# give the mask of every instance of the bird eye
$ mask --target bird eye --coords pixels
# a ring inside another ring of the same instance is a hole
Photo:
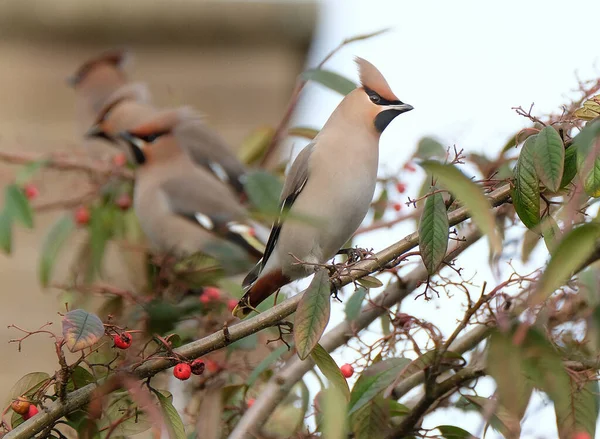
[[[375,104],[379,104],[381,100],[381,98],[378,94],[374,93],[369,94],[370,101],[373,102]]]
[[[144,136],[140,136],[140,139],[147,143],[151,143],[155,141],[159,136],[159,134],[149,134],[151,135]]]

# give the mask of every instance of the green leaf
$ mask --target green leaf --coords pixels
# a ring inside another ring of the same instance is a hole
[[[323,269],[318,271],[300,300],[296,312],[294,328],[294,339],[296,346],[298,355],[303,361],[309,355],[320,339],[329,321],[330,315],[330,287],[328,273]]]
[[[101,274],[106,245],[112,236],[113,232],[114,219],[113,214],[115,212],[113,208],[106,206],[100,206],[92,209],[89,230],[90,234],[91,264],[90,280],[97,275]]]
[[[495,430],[500,432],[505,438],[514,438],[512,431],[515,431],[508,428],[508,425],[514,425],[515,420],[513,416],[507,411],[505,407],[498,405],[497,402],[490,398],[486,398],[478,396],[467,395],[463,395],[456,404],[457,408],[460,408],[464,410],[474,410],[479,412],[487,419],[489,423]],[[490,416],[489,412],[492,407],[495,407],[494,413]]]
[[[347,426],[345,421],[346,417],[346,409],[347,401],[342,392],[335,386],[322,391],[323,410],[323,438],[330,439],[345,439],[347,436],[346,430]]]
[[[455,426],[447,425],[442,425],[437,427],[436,427],[440,432],[442,437],[445,439],[470,439],[475,437],[469,433],[469,432],[461,428]]]
[[[562,140],[558,132],[552,126],[546,126],[540,131],[536,137],[534,151],[536,172],[541,182],[549,189],[553,192],[558,192],[564,171],[565,151]]]
[[[346,321],[352,322],[357,319],[360,313],[361,309],[362,303],[368,292],[366,288],[361,286],[357,288],[350,298],[346,302],[345,307]]]
[[[531,254],[538,244],[541,237],[538,233],[531,230],[527,228],[523,236],[523,240],[521,250],[521,259],[523,263],[527,263]]]
[[[576,432],[587,432],[591,438],[595,437],[595,433],[599,409],[598,400],[600,389],[598,382],[592,379],[584,383],[578,382],[571,376],[569,376],[571,386],[569,403],[565,410],[560,411],[556,411],[557,423],[559,430],[559,437],[562,439],[571,439]]]
[[[81,309],[76,309],[65,314],[62,320],[63,333],[67,346],[71,352],[79,351],[96,343],[104,334],[104,326],[101,320],[94,314],[89,313]]]
[[[170,439],[186,439],[185,428],[183,423],[177,411],[168,397],[166,397],[159,392],[155,392],[160,404],[163,413],[164,419],[169,435]]]
[[[19,187],[26,183],[42,168],[46,166],[50,161],[46,159],[31,162],[21,167],[17,174],[15,178],[15,182]]]
[[[577,150],[576,146],[572,145],[565,149],[565,159],[564,170],[560,185],[561,189],[562,188],[566,187],[573,179],[577,173],[578,168],[577,157]]]
[[[388,425],[390,413],[388,401],[384,399],[380,394],[372,401],[365,405],[360,409],[354,412],[350,417],[350,426],[355,439],[369,439],[385,437],[388,430]]]
[[[374,212],[373,220],[376,221],[381,220],[388,207],[388,193],[387,188],[384,188],[376,201],[372,203],[373,208]]]
[[[373,276],[368,275],[360,278],[355,281],[367,289],[375,288],[378,288],[383,286],[383,284],[380,280]]]
[[[38,267],[40,283],[45,287],[49,285],[51,278],[53,269],[58,257],[60,251],[66,242],[68,237],[76,229],[71,215],[65,215],[57,220],[48,233],[45,238],[40,255],[39,268]]]
[[[419,158],[424,160],[432,158],[437,158],[444,159],[446,156],[446,149],[436,140],[432,138],[428,137],[423,137],[418,143],[416,151],[414,155],[415,158]]]
[[[28,200],[20,187],[14,184],[12,184],[5,187],[5,199],[4,214],[18,221],[27,228],[33,228],[33,211]]]
[[[584,190],[586,194],[594,198],[600,197],[600,156],[595,158],[591,167],[584,179]]]
[[[354,90],[357,86],[354,82],[336,73],[327,70],[317,69],[310,69],[303,72],[301,76],[305,80],[319,83],[324,86],[345,96]]]
[[[488,235],[491,250],[495,253],[499,252],[501,248],[501,239],[496,229],[495,218],[490,204],[480,188],[455,167],[451,165],[445,165],[438,162],[430,161],[425,161],[420,164],[426,171],[433,174],[470,212],[474,222],[484,234]]]
[[[4,406],[8,406],[13,401],[22,396],[30,397],[45,383],[50,379],[49,373],[41,372],[33,372],[25,375],[18,380],[12,387],[8,393]]]
[[[100,422],[100,426],[104,434],[100,437],[105,438],[108,431],[108,427],[113,424],[118,424],[112,433],[111,437],[128,437],[146,431],[151,428],[152,422],[147,414],[138,407],[126,397],[122,396],[111,402],[108,408],[104,411]]]
[[[552,217],[548,216],[543,219],[541,226],[542,233],[546,246],[550,254],[554,254],[553,253],[556,247],[562,238],[562,233],[555,220]]]
[[[381,361],[372,365],[364,371],[356,382],[352,390],[349,408],[349,415],[355,412],[375,398],[380,393],[387,388],[410,362],[410,360],[403,358],[393,358]]]
[[[538,304],[544,301],[548,297],[558,288],[565,284],[570,278],[575,270],[579,268],[594,251],[597,239],[600,238],[600,224],[596,223],[587,223],[573,229],[565,235],[556,248],[545,270],[537,284],[536,289],[531,299],[531,304]]]
[[[241,162],[248,164],[254,163],[262,157],[269,146],[272,140],[275,131],[272,127],[264,126],[256,129],[243,139],[237,154]]]
[[[67,391],[71,391],[82,388],[91,383],[96,382],[96,380],[92,374],[86,369],[80,366],[76,366],[72,371],[67,385]]]
[[[4,212],[0,212],[0,249],[6,253],[10,254],[12,250],[12,219],[10,215],[3,211]]]
[[[406,406],[393,400],[388,400],[390,413],[390,416],[394,417],[395,416],[404,416],[410,413],[411,409],[410,409]]]
[[[506,424],[516,435],[520,430],[520,421],[523,417],[533,389],[532,382],[525,375],[521,347],[513,344],[512,333],[507,334],[496,330],[490,337],[488,345],[488,371],[490,375],[496,381],[499,406],[505,407],[507,411],[512,417],[512,422]]]
[[[270,173],[263,171],[257,171],[248,174],[244,186],[249,198],[251,204],[259,211],[270,214],[277,214],[279,207],[279,199],[282,189],[282,185],[279,179]]]
[[[319,344],[317,344],[311,353],[311,357],[319,369],[332,385],[338,388],[344,396],[347,402],[350,398],[350,392],[349,387],[337,364],[325,349]]]
[[[594,159],[598,154],[595,147],[598,136],[600,136],[600,120],[596,120],[588,123],[586,125],[573,139],[573,145],[577,148],[578,164],[581,169],[583,164],[586,162],[591,153],[594,153]]]
[[[302,137],[307,139],[312,140],[318,135],[319,131],[317,129],[309,127],[293,127],[288,130],[288,135],[293,136]]]
[[[421,216],[419,223],[419,247],[422,260],[430,275],[434,275],[445,257],[448,245],[449,231],[449,225],[446,206],[441,192],[436,192],[427,197]],[[433,187],[433,191],[437,190]]]
[[[283,345],[273,351],[257,365],[248,378],[246,383],[247,387],[251,387],[256,381],[261,374],[270,368],[284,353],[288,351],[287,345]]]
[[[535,167],[534,153],[536,141],[536,136],[531,136],[525,142],[518,159],[515,169],[515,178],[514,187],[511,193],[512,200],[517,214],[525,226],[530,229],[534,228],[540,221],[540,196],[539,183]]]

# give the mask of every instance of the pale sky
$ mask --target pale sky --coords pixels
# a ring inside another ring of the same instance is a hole
[[[528,123],[510,108],[535,103],[534,113],[540,115],[557,110],[577,86],[577,78],[592,79],[600,76],[600,53],[598,49],[598,18],[600,14],[600,2],[596,0],[563,2],[559,1],[505,1],[501,2],[461,1],[408,2],[399,0],[323,0],[321,18],[307,67],[314,67],[325,55],[345,38],[391,27],[391,32],[369,40],[355,43],[342,49],[325,67],[358,81],[353,57],[357,55],[369,60],[380,69],[400,99],[414,106],[416,110],[399,116],[383,134],[380,146],[380,176],[393,174],[412,153],[419,139],[426,135],[434,136],[446,146],[454,144],[468,152],[479,152],[494,156],[512,134]],[[299,125],[321,126],[341,99],[339,95],[318,85],[308,84],[294,122]],[[430,320],[446,331],[451,330],[460,316],[460,296],[451,299],[444,297],[428,302],[409,299],[403,303],[403,312]],[[533,398],[523,426],[523,438],[557,438],[553,410],[539,398]],[[477,436],[482,435],[482,421],[477,415],[465,416],[463,411],[440,410],[423,424],[429,428],[448,423],[461,426]],[[465,253],[460,261],[480,280],[495,283],[485,264],[478,267],[478,261],[487,260],[487,247],[481,242]],[[361,245],[379,250],[415,230],[413,221],[394,229],[371,235],[357,242]],[[407,196],[416,196],[423,176],[419,173],[402,176],[409,189],[398,201],[405,202]],[[493,382],[483,380],[479,390],[484,397],[493,392]],[[346,362],[353,353],[346,351],[337,351],[334,357],[339,364]],[[342,307],[334,307],[331,325],[344,319]],[[499,437],[490,428],[486,438]],[[303,144],[295,138],[296,153]]]

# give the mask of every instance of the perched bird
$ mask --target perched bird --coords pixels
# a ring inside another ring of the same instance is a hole
[[[191,122],[184,119],[169,127],[162,125],[156,119],[123,132],[118,135],[132,151],[132,155],[138,165],[134,189],[134,208],[142,228],[155,250],[181,257],[200,252],[213,256],[217,246],[232,245],[243,250],[256,261],[262,255],[262,244],[255,238],[253,225],[249,223],[247,212],[230,189],[204,168],[195,166],[181,145],[185,141],[180,138],[179,131],[186,132],[186,124]]]
[[[293,163],[287,176],[280,198],[280,216],[273,224],[263,257],[243,281],[245,293],[232,313],[239,317],[245,317],[259,304],[283,286],[294,280],[308,276],[314,272],[313,264],[322,264],[332,258],[355,232],[367,213],[375,190],[378,166],[378,152],[380,135],[395,117],[414,108],[410,105],[401,102],[395,95],[381,73],[367,60],[356,58],[361,85],[346,96],[334,111],[316,138],[301,151]],[[283,220],[288,216],[310,218],[316,221]]]
[[[223,139],[208,127],[203,121],[201,116],[189,107],[182,107],[177,109],[164,110],[154,115],[150,120],[136,128],[136,132],[155,138],[164,134],[172,134],[176,137],[179,147],[188,154],[194,164],[205,169],[210,172],[218,179],[230,187],[243,199],[245,199],[244,181],[246,173],[246,169]],[[87,135],[91,137],[105,137],[115,132],[111,128],[112,112],[117,121],[123,112],[119,111],[125,103],[117,103],[113,109],[108,108],[109,112],[105,115],[99,115],[105,118],[89,130]],[[129,103],[134,112],[136,107]],[[112,125],[116,126],[119,122],[115,121]]]
[[[91,125],[108,98],[118,89],[128,81],[124,68],[128,55],[124,50],[114,50],[101,53],[82,64],[72,76],[68,78],[68,82],[74,89],[76,93],[76,109],[79,128],[83,132]]]

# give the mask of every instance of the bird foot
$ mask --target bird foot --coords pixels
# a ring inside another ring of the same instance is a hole
[[[352,263],[358,262],[371,256],[374,254],[372,251],[356,247],[357,248],[349,248],[341,249],[336,253],[339,255],[347,255],[348,261]]]

